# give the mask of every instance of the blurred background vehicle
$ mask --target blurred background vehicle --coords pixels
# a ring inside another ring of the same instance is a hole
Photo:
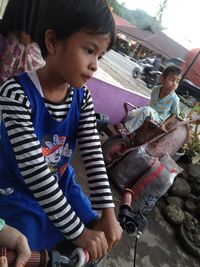
[[[162,73],[163,72],[159,71],[160,67],[160,62],[155,62],[156,61],[156,58],[145,58],[141,60],[138,60],[138,65],[140,65],[133,68],[132,74],[133,78],[139,78],[143,80],[148,88],[151,88],[160,84],[160,76]],[[154,62],[156,63],[155,65]]]

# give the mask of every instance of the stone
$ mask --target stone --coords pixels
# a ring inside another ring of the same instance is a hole
[[[184,204],[185,205],[185,209],[190,212],[190,213],[194,215],[195,214],[196,206],[197,208],[196,204],[195,204],[190,200],[186,200]]]
[[[184,211],[185,221],[190,221],[194,219],[194,216],[190,213],[188,211]]]
[[[199,177],[200,179],[200,164],[194,164],[190,163],[189,165],[188,163],[188,166],[187,170],[188,174],[194,177]]]
[[[200,177],[196,177],[190,176],[188,180],[188,182],[191,188],[193,194],[194,193],[196,195],[200,195]]]
[[[177,206],[173,205],[168,205],[163,211],[163,213],[165,217],[168,222],[174,224],[174,225],[178,225],[183,223],[185,219],[185,216],[181,208]]]
[[[190,193],[187,197],[188,200],[190,200],[196,204],[200,203],[200,197],[196,196],[196,195],[191,193],[191,195]]]
[[[193,255],[200,256],[200,223],[199,221],[194,219],[193,221],[185,221],[179,228],[179,240],[186,250],[193,254]]]
[[[199,203],[196,208],[195,213],[195,217],[200,220],[200,203]]]
[[[178,177],[177,177],[174,182],[170,189],[169,190],[169,191],[172,196],[185,197],[189,194],[190,194],[191,190],[191,187],[190,186],[185,179]]]
[[[168,204],[177,206],[181,208],[183,208],[184,204],[183,198],[182,200],[180,197],[173,196],[169,196],[168,198],[167,196],[167,200]]]

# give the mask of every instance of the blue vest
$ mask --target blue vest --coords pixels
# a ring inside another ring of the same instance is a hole
[[[79,89],[74,89],[73,99],[67,115],[63,120],[59,122],[50,115],[46,107],[43,99],[35,86],[27,74],[23,73],[15,77],[22,86],[30,102],[32,112],[31,117],[34,127],[35,133],[41,145],[43,154],[51,172],[54,176],[67,199],[73,209],[85,225],[97,217],[97,213],[91,209],[91,205],[88,199],[74,179],[74,172],[72,168],[69,164],[71,158],[75,147],[76,139],[79,123],[80,114],[84,93],[83,88]],[[27,237],[30,246],[32,250],[49,249],[64,238],[63,234],[59,231],[48,218],[24,182],[23,178],[20,173],[11,144],[9,139],[3,122],[1,122],[0,155],[0,216],[5,219],[6,223],[20,230]]]

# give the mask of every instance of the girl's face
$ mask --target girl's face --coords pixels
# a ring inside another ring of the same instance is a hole
[[[162,81],[162,90],[166,91],[164,92],[168,92],[175,91],[176,90],[181,79],[181,74],[179,75],[175,75],[171,73],[169,73],[166,78],[162,77],[161,83]]]
[[[64,83],[66,82],[70,85],[77,88],[81,87],[92,77],[98,66],[98,61],[106,52],[108,48],[110,41],[109,34],[92,34],[82,30],[70,36],[70,37],[65,40],[59,41],[55,40],[52,42],[53,50],[52,49],[48,51],[47,61],[47,65],[51,70],[51,75],[53,74],[59,82]]]

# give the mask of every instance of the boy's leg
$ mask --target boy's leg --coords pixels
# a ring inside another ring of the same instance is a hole
[[[153,118],[157,117],[154,115],[158,113],[149,106],[145,107],[142,107],[132,111],[128,112],[128,114],[126,118],[124,123],[126,127],[130,133],[134,132],[136,130],[141,127],[147,117],[150,117],[151,119],[155,119]],[[158,117],[158,114],[157,116]]]

